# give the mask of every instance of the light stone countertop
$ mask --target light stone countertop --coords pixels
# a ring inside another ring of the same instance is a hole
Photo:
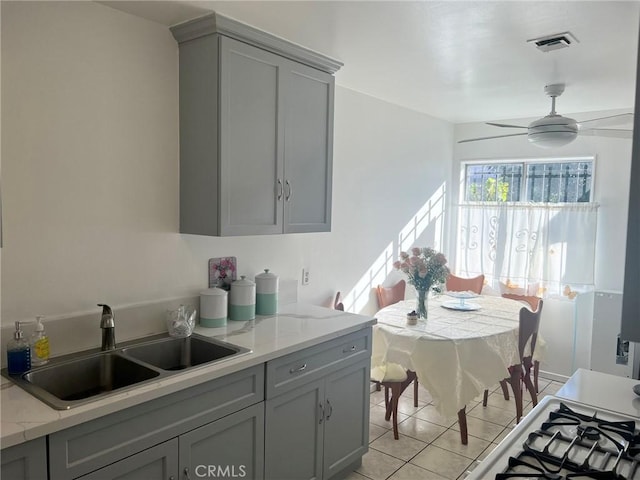
[[[0,377],[0,443],[2,448],[13,446],[126,408],[248,368],[308,347],[366,328],[376,323],[375,318],[308,305],[293,304],[282,306],[281,312],[274,316],[258,316],[255,320],[247,322],[229,321],[226,327],[214,328],[195,327],[197,333],[251,349],[252,353],[222,361],[213,365],[195,368],[118,394],[67,410],[55,410],[34,397],[4,377]]]

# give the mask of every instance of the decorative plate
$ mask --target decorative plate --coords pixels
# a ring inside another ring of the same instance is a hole
[[[480,309],[481,307],[478,303],[468,302],[462,303],[455,301],[449,301],[447,302],[443,302],[441,306],[448,309],[464,311],[472,311]]]
[[[448,296],[460,299],[464,299],[477,298],[479,295],[474,292],[468,291],[449,291],[445,292]]]

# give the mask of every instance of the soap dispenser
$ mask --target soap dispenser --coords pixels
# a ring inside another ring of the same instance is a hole
[[[39,366],[48,363],[50,354],[49,339],[45,333],[45,330],[42,321],[43,316],[36,316],[36,323],[35,330],[31,338],[32,356],[31,360],[32,366]]]
[[[7,343],[7,369],[9,375],[19,375],[31,369],[31,351],[29,343],[24,337],[24,334],[21,328],[21,322],[16,321],[13,339]]]

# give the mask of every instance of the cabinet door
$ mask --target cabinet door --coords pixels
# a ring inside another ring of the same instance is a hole
[[[369,421],[369,396],[370,362],[360,362],[328,376],[326,382],[323,475],[326,479],[360,459],[368,451]]]
[[[180,471],[184,478],[235,478],[262,479],[264,474],[264,403],[259,403],[187,433],[179,436],[180,448]]]
[[[0,478],[15,480],[41,480],[47,478],[47,464],[46,443],[45,436],[37,439],[18,445],[1,450]]]
[[[79,478],[82,480],[136,480],[143,479],[174,480],[178,480],[178,439],[173,439],[138,453]]]
[[[221,235],[237,235],[282,233],[283,166],[283,111],[281,107],[281,91],[283,58],[252,46],[226,37],[220,37],[220,225]]]
[[[307,384],[295,390],[266,401],[265,422],[265,477],[270,480],[295,480],[318,479],[322,478],[322,444],[324,420],[324,395],[323,380]]]
[[[285,90],[286,118],[285,151],[284,155],[285,169],[284,189],[285,201],[285,233],[298,233],[331,231],[331,206],[333,123],[334,77],[327,73],[292,62],[288,62]]]

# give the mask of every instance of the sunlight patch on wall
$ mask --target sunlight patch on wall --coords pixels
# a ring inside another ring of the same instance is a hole
[[[430,225],[433,229],[433,236],[428,244],[419,246],[430,246],[437,250],[441,250],[443,246],[445,202],[446,189],[444,181],[432,195],[419,209],[399,232],[398,237],[389,243],[357,282],[353,289],[343,297],[345,311],[356,313],[361,312],[370,300],[372,289],[384,283],[389,274],[393,272],[393,263],[399,256],[399,251],[406,251],[415,245]]]

